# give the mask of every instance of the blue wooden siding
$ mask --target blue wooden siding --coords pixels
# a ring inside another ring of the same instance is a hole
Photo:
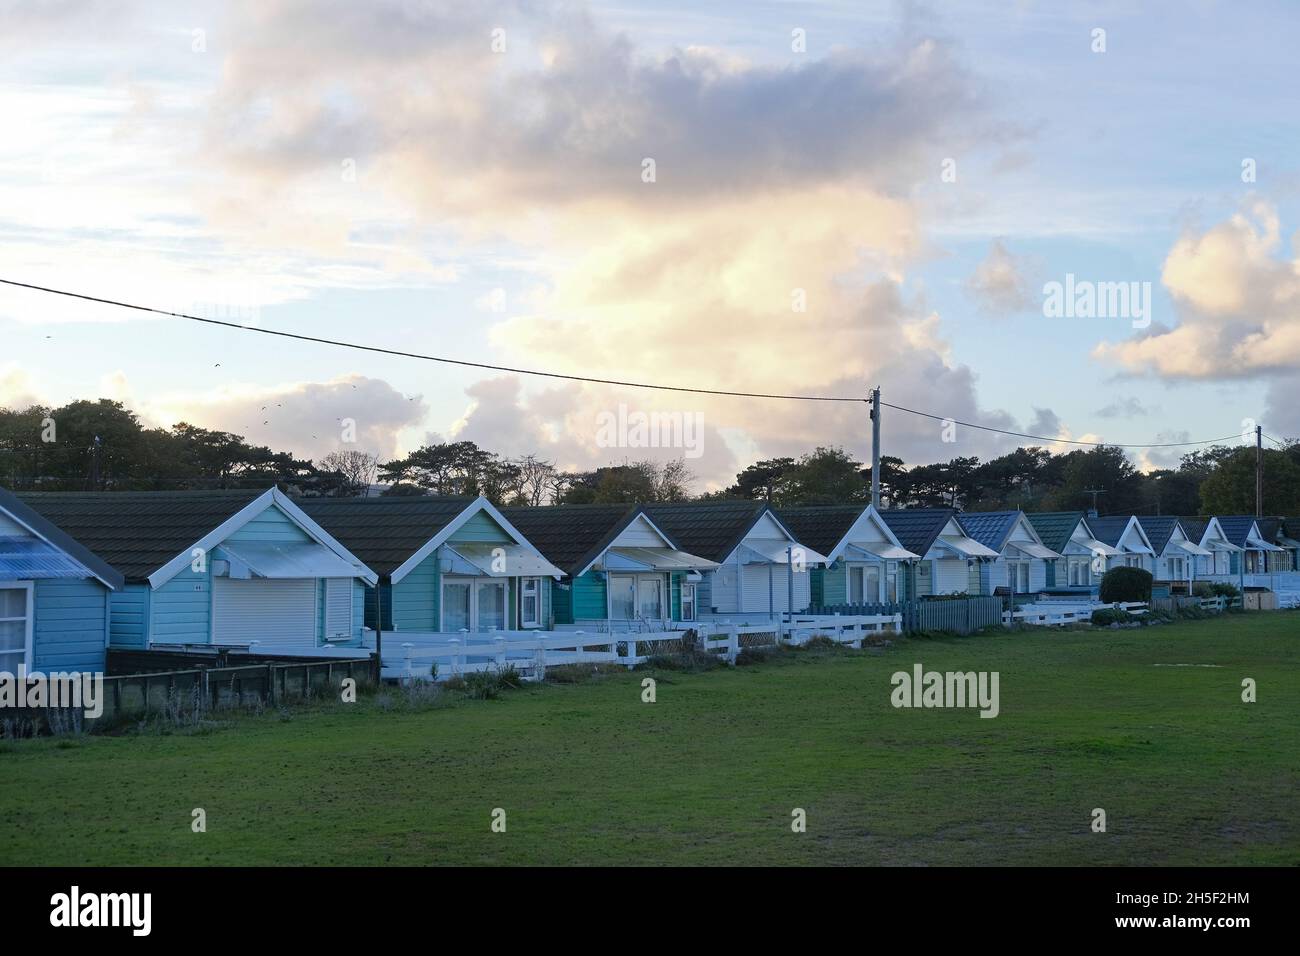
[[[513,539],[485,512],[480,511],[468,520],[449,537],[450,542],[514,543]]]
[[[151,602],[150,628],[148,637],[149,643],[208,643],[211,636],[212,606],[211,561],[205,562],[203,572],[195,572],[189,564],[173,578],[153,591]]]
[[[684,572],[674,572],[669,574],[670,606],[670,616],[673,621],[681,621],[681,585],[684,578]]]
[[[109,631],[109,591],[98,581],[90,579],[55,578],[35,581],[33,591],[33,654],[32,669],[47,673],[53,671],[102,672],[105,668],[105,646]]]
[[[353,579],[353,600],[352,605],[353,617],[352,626],[354,639],[360,640],[366,621],[365,614],[369,595],[375,592],[375,588],[368,587],[365,583],[358,579]]]
[[[314,540],[279,508],[271,505],[226,539],[232,541],[287,542],[309,542]]]
[[[439,627],[440,575],[436,549],[391,588],[391,625],[395,630],[420,631],[437,631]]]
[[[129,584],[111,594],[110,629],[110,644],[115,647],[136,648],[146,648],[147,623],[150,615],[151,590],[147,584]]]

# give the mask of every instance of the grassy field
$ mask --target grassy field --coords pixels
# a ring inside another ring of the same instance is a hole
[[[529,687],[490,701],[464,700],[424,709],[376,700],[310,712],[245,718],[210,733],[22,741],[0,744],[0,863],[13,864],[1088,864],[1300,864],[1300,613],[1279,612],[1135,630],[1052,632],[899,641],[882,653],[793,652],[759,665],[698,673],[658,672],[657,703],[641,703],[641,671],[582,684]],[[904,710],[890,707],[890,675],[918,662],[933,670],[998,670],[1001,716],[982,720],[974,710]],[[1108,833],[1090,832],[1091,811],[1100,806],[1108,815]],[[1258,682],[1258,703],[1240,701],[1245,676]],[[807,810],[807,833],[791,832],[791,810]],[[206,810],[207,833],[191,833],[191,810]],[[490,814],[505,808],[507,832],[491,833]]]

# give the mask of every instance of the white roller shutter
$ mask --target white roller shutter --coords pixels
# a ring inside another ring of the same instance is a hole
[[[214,643],[246,643],[255,640],[264,645],[285,644],[316,646],[317,608],[315,579],[234,579],[219,577],[214,579],[213,603],[214,629]]]
[[[742,612],[767,614],[770,608],[777,613],[789,610],[789,567],[760,564],[747,564],[743,566],[743,595]],[[796,604],[800,598],[800,578],[807,580],[807,573],[795,575]],[[808,588],[805,582],[802,589],[805,605]],[[769,570],[772,592],[769,595]]]
[[[326,602],[325,637],[334,639],[350,637],[352,630],[353,595],[352,578],[332,578],[326,580]]]

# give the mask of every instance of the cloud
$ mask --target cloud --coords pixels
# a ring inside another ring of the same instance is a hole
[[[630,394],[613,389],[599,389],[570,384],[528,391],[518,376],[503,376],[476,383],[466,390],[471,403],[451,431],[451,440],[468,440],[508,458],[530,454],[556,463],[562,470],[585,470],[643,460],[662,461],[682,459],[705,487],[720,487],[730,483],[739,469],[738,460],[715,422],[691,403],[674,402],[674,398],[651,393]],[[659,435],[674,442],[656,447],[643,444],[634,427],[614,436],[620,440],[610,445],[601,426],[603,416],[635,423],[637,414],[673,416],[656,420],[666,423]]]
[[[8,362],[0,366],[0,409],[22,410],[40,403],[36,386],[29,372],[14,362]]]
[[[1136,396],[1121,397],[1100,409],[1096,410],[1094,414],[1102,418],[1129,418],[1147,416],[1150,412]]]
[[[194,425],[237,433],[253,445],[264,445],[276,451],[290,451],[299,457],[317,459],[333,451],[358,450],[377,454],[384,460],[403,453],[402,430],[418,426],[429,410],[420,397],[404,396],[384,381],[353,374],[324,382],[302,382],[268,386],[234,385],[212,393],[164,396],[146,403],[138,409],[145,418],[165,427],[184,421]],[[355,442],[347,441],[349,420],[354,423]]]
[[[1093,356],[1116,363],[1130,371],[1150,371],[1168,378],[1199,379],[1229,379],[1261,374],[1288,373],[1300,363],[1300,254],[1282,255],[1280,222],[1274,206],[1258,200],[1245,210],[1201,233],[1189,232],[1176,242],[1165,259],[1162,278],[1178,310],[1180,322],[1173,328],[1152,326],[1148,333],[1123,342],[1099,344]]]
[[[994,240],[987,255],[966,282],[967,293],[974,299],[981,310],[987,314],[1000,316],[1041,307],[1041,298],[1036,295],[1029,276],[1031,268],[1027,260],[1011,253],[1001,240]]]

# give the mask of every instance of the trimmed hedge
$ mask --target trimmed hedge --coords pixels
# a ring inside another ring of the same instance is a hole
[[[1121,602],[1146,602],[1151,600],[1153,576],[1150,572],[1139,568],[1129,567],[1117,567],[1105,572],[1100,585],[1099,599],[1104,603]]]

